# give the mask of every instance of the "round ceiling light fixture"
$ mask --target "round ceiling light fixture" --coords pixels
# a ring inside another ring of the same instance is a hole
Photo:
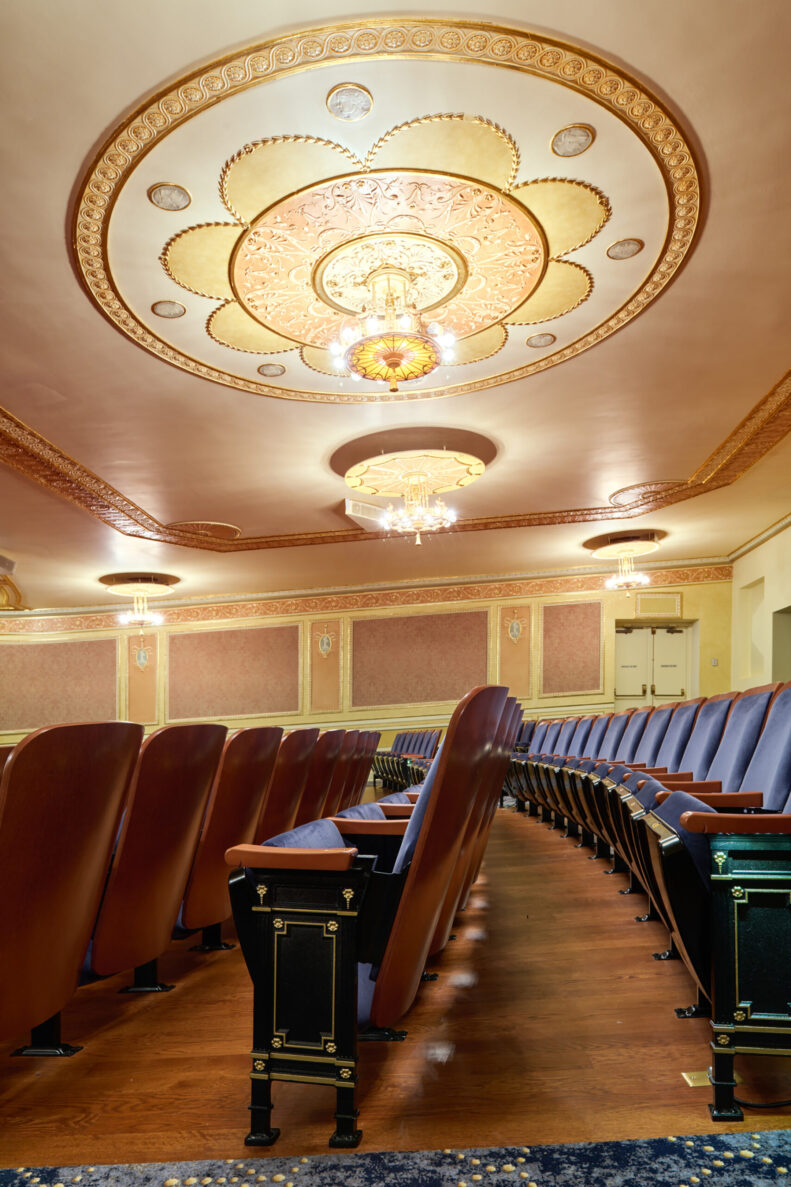
[[[148,609],[148,598],[169,595],[180,579],[174,575],[151,573],[117,573],[103,576],[98,580],[112,593],[121,597],[131,597],[133,601],[133,609],[119,615],[120,624],[127,626],[137,626],[142,633],[143,627],[162,624],[163,616]]]
[[[593,538],[585,542],[583,546],[592,551],[593,556],[599,559],[616,559],[618,563],[618,571],[606,579],[605,584],[606,589],[628,592],[633,589],[648,585],[651,581],[647,574],[635,570],[634,561],[635,557],[646,555],[657,550],[660,541],[667,533],[653,530],[638,530],[610,534]]]

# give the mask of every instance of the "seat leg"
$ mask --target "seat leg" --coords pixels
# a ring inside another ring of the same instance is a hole
[[[134,968],[133,985],[120,988],[119,993],[135,994],[140,993],[158,993],[171,991],[175,986],[167,985],[158,980],[157,959],[152,960]]]
[[[589,847],[593,846],[594,842],[593,834],[588,829],[580,825],[579,840],[575,848]]]
[[[625,873],[629,872],[629,868],[623,858],[616,852],[613,852],[613,863],[611,868],[602,872],[608,875],[619,873]]]
[[[362,1135],[362,1130],[356,1128],[355,1124],[359,1114],[355,1106],[355,1085],[350,1085],[336,1088],[336,1097],[337,1105],[335,1116],[337,1126],[329,1141],[329,1147],[334,1148],[354,1148],[359,1145]]]
[[[566,820],[566,830],[563,834],[563,838],[575,838],[579,837],[579,825],[567,817]]]
[[[235,946],[234,944],[223,942],[221,935],[222,922],[211,925],[202,929],[201,938],[201,943],[190,948],[190,951],[206,952],[232,950]]]
[[[674,959],[680,959],[680,955],[672,938],[669,947],[665,950],[661,952],[657,952],[652,954],[654,960],[659,961],[664,961]]]
[[[629,883],[628,887],[620,889],[618,893],[622,895],[640,894],[644,894],[645,891],[639,880],[636,876],[633,870],[629,869]]]
[[[82,1046],[73,1046],[62,1041],[61,1036],[61,1016],[59,1011],[44,1022],[32,1028],[29,1044],[16,1050],[11,1054],[15,1056],[70,1057],[82,1050]]]
[[[271,1094],[271,1082],[268,1076],[264,1079],[257,1078],[251,1079],[251,1103],[249,1107],[251,1115],[251,1131],[245,1138],[245,1146],[268,1146],[273,1144],[280,1135],[280,1129],[271,1127],[271,1113],[272,1109]]]
[[[711,1009],[710,1004],[698,987],[696,1002],[685,1008],[676,1008],[674,1012],[678,1018],[698,1018],[702,1017],[709,1018],[711,1015]]]
[[[716,1121],[743,1121],[743,1112],[734,1099],[734,1091],[736,1084],[734,1077],[734,1051],[716,1047],[712,1043],[713,1059],[713,1068],[709,1070],[709,1078],[714,1090],[714,1101],[708,1105],[712,1119]]]

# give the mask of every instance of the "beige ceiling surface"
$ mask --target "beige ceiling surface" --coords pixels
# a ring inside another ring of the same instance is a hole
[[[470,4],[434,5],[426,17],[494,23],[565,43],[609,62],[664,104],[695,155],[703,198],[699,228],[682,268],[640,313],[594,346],[538,373],[506,378],[538,354],[523,345],[530,332],[550,330],[564,346],[602,322],[642,284],[659,255],[671,214],[665,184],[649,151],[611,115],[567,89],[488,64],[390,60],[327,64],[244,90],[229,109],[210,104],[204,133],[188,122],[140,163],[118,200],[108,249],[114,277],[138,316],[187,355],[204,348],[211,366],[251,379],[251,391],[212,381],[147,353],[110,323],[87,297],[71,254],[71,222],[83,179],[103,141],[151,95],[221,55],[327,23],[325,4],[289,4],[290,24],[276,25],[260,3],[140,2],[123,21],[112,7],[77,0],[68,6],[10,0],[3,5],[4,91],[3,408],[33,434],[12,458],[7,425],[0,479],[0,551],[17,562],[15,578],[29,606],[78,606],[109,601],[96,578],[112,570],[156,568],[181,575],[186,597],[573,569],[591,563],[580,543],[610,527],[655,527],[668,531],[657,562],[727,556],[791,511],[791,442],[783,434],[789,394],[777,386],[789,368],[788,106],[784,54],[791,18],[786,3],[764,2],[750,10],[723,0],[670,1],[652,11],[620,3],[502,3],[484,17]],[[170,236],[205,222],[234,222],[217,195],[223,164],[246,145],[284,135],[332,139],[360,156],[388,129],[441,112],[498,124],[521,149],[516,183],[551,177],[577,181],[607,196],[610,218],[586,245],[562,257],[591,271],[594,291],[576,310],[535,326],[507,326],[510,345],[492,359],[449,368],[420,382],[423,399],[382,400],[376,388],[316,374],[291,354],[242,353],[213,342],[202,327],[222,298],[195,296],[165,272],[158,258]],[[328,463],[335,449],[367,433],[410,425],[483,432],[498,452],[480,481],[447,499],[476,529],[433,538],[420,550],[401,540],[348,540],[357,527],[341,513],[346,487]],[[153,524],[205,519],[239,525],[243,551],[215,552],[123,534],[86,509],[92,478]],[[687,481],[730,439],[729,485],[637,516],[607,518],[610,496],[628,486]],[[372,115],[352,126],[332,119],[322,104],[331,84],[361,81],[375,98]],[[353,403],[311,402],[260,394],[259,363],[284,361],[292,390],[354,395]],[[577,158],[550,158],[546,131],[596,121],[597,140]],[[185,185],[195,200],[179,213],[156,210],[145,196],[152,179]],[[364,32],[364,13],[407,25],[417,14],[376,3],[339,8],[336,20]],[[54,445],[72,502],[52,490],[52,475],[29,461],[47,454],[41,439]],[[190,314],[161,328],[149,309],[157,299],[181,300]],[[604,248],[631,235],[647,244],[632,260],[607,261]],[[751,443],[735,435],[739,424],[764,400]]]

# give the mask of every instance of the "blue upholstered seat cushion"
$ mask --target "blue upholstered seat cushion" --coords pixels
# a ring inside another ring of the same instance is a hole
[[[338,829],[329,819],[323,819],[309,822],[289,831],[278,835],[264,842],[265,846],[275,846],[289,848],[346,848],[346,843]]]
[[[397,791],[380,798],[376,803],[385,804],[407,804],[411,803],[410,797],[408,795],[405,791]]]
[[[654,814],[677,833],[686,848],[705,887],[710,890],[710,870],[711,862],[708,834],[690,832],[681,826],[680,819],[685,812],[715,812],[714,808],[704,803],[686,792],[676,791],[671,794],[666,801],[654,808]]]
[[[352,806],[341,811],[335,814],[340,818],[353,819],[384,819],[385,815],[377,802],[368,802],[367,803]]]
[[[667,790],[660,781],[652,777],[647,777],[644,782],[638,778],[638,782],[643,782],[642,787],[633,789],[633,793],[636,799],[648,810],[653,809],[656,803],[657,794],[661,791]]]

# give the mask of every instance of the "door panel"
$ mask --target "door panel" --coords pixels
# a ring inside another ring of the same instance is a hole
[[[650,629],[640,628],[632,629],[616,628],[615,643],[615,703],[616,711],[650,704],[652,638]]]
[[[653,703],[658,704],[684,699],[689,682],[687,676],[687,643],[686,630],[679,628],[656,628],[653,637],[653,676],[652,683],[654,690]]]

